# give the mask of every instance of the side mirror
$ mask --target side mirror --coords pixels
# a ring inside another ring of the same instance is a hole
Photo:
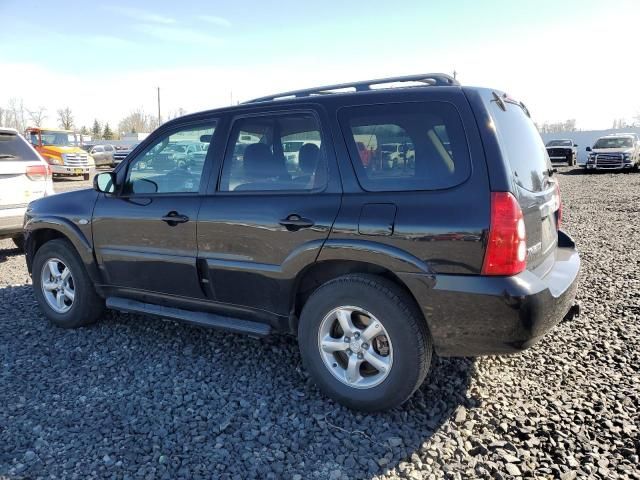
[[[586,151],[589,152],[593,151],[592,150],[591,147],[587,146],[589,147],[586,147]]]
[[[573,147],[579,147],[579,145],[578,144],[574,144]]]
[[[114,172],[104,172],[95,176],[93,182],[93,189],[101,193],[112,194],[115,192],[116,176]]]

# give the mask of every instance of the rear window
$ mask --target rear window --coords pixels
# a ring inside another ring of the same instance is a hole
[[[0,132],[0,161],[38,161],[39,157],[36,153],[21,136],[13,133],[5,132]]]
[[[493,121],[503,157],[508,161],[517,184],[524,189],[535,192],[545,190],[545,178],[551,168],[544,143],[536,127],[523,106],[503,96],[499,96],[490,91],[486,91],[482,94]]]
[[[340,123],[349,148],[350,154],[359,182],[364,189],[370,191],[405,191],[442,189],[458,185],[468,179],[471,168],[467,140],[460,116],[453,105],[445,102],[408,103],[350,107],[340,110]]]

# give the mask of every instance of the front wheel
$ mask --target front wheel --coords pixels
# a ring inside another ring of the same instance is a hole
[[[423,318],[412,299],[395,284],[377,276],[357,274],[340,277],[327,283],[314,292],[305,305],[301,314],[298,337],[303,363],[321,390],[328,396],[350,408],[371,412],[392,408],[405,402],[423,382],[429,369],[432,353],[432,341]]]
[[[33,285],[35,296],[45,316],[55,325],[64,328],[73,328],[87,325],[95,322],[103,312],[104,304],[102,300],[96,293],[93,285],[75,249],[67,240],[55,239],[44,244],[36,253],[33,263]]]

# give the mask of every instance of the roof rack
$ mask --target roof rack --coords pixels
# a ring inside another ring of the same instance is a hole
[[[420,74],[385,78],[348,83],[330,85],[300,90],[291,91],[257,98],[242,103],[253,103],[270,101],[282,99],[307,97],[315,95],[324,95],[338,93],[349,93],[340,91],[343,90],[352,89],[357,92],[373,90],[372,86],[399,83],[420,83],[424,86],[459,86],[460,84],[456,79],[446,74],[440,73],[430,73],[426,74]]]

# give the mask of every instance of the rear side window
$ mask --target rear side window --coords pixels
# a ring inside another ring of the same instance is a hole
[[[489,91],[483,91],[482,95],[494,124],[497,137],[503,156],[507,161],[513,173],[516,183],[521,187],[527,190],[537,192],[545,189],[545,178],[551,168],[544,143],[536,127],[523,106],[512,100]]]
[[[339,115],[341,126],[359,182],[364,189],[370,191],[402,191],[443,189],[458,185],[468,178],[471,170],[468,144],[460,116],[453,105],[445,102],[425,102],[352,107],[342,109]]]
[[[321,137],[320,124],[312,113],[291,113],[278,115],[263,115],[238,119],[234,124],[224,161],[219,190],[225,192],[310,191],[321,189],[326,185],[326,155]]]
[[[0,162],[5,161],[38,161],[39,157],[36,153],[21,136],[13,133],[5,132],[0,132]]]

